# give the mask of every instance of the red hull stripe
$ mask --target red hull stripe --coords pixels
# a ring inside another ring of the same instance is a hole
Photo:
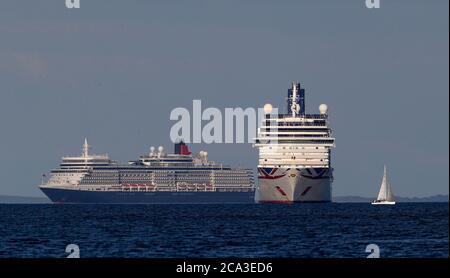
[[[312,187],[310,186],[306,188],[301,194],[301,196],[305,196]]]
[[[276,188],[278,192],[280,192],[283,196],[287,196],[287,194],[278,186],[274,187]]]

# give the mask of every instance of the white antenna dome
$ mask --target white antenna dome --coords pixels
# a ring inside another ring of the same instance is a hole
[[[269,103],[267,104],[265,104],[263,108],[264,109],[264,113],[266,114],[270,114],[271,113],[273,108],[271,104]]]
[[[203,152],[205,157],[209,154],[207,153],[209,152],[205,151]]]
[[[158,150],[160,153],[163,152],[164,149],[161,145],[160,147],[159,145]]]
[[[149,156],[153,156],[155,152],[155,148],[156,147],[152,146],[151,145],[150,150]]]
[[[328,106],[325,104],[320,104],[319,109],[320,114],[321,114],[323,115],[328,113]]]

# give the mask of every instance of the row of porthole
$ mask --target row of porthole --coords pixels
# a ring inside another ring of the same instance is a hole
[[[299,149],[299,147],[289,147],[289,149]],[[286,149],[286,147],[282,147],[282,149]],[[305,147],[301,147],[301,149],[305,149]],[[319,147],[315,147],[315,149],[319,149]],[[269,149],[272,149],[272,147],[269,147]],[[311,148],[306,148],[309,149],[313,149]],[[324,147],[320,147],[323,148],[324,150]]]
[[[290,158],[295,160],[296,158],[297,157],[292,157]],[[305,161],[308,161],[310,159],[305,158]],[[267,162],[267,159],[264,159],[265,162]],[[323,159],[320,159],[320,161],[323,161]]]

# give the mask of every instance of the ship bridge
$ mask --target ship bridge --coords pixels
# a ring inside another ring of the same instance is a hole
[[[82,153],[81,156],[70,156],[62,157],[62,161],[60,164],[61,169],[85,169],[97,166],[110,166],[118,163],[114,161],[110,160],[107,154],[101,155],[90,154],[89,152],[90,146],[87,141],[87,139],[85,139],[82,149]]]

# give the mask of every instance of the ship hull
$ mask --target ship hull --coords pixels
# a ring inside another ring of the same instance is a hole
[[[310,168],[306,169],[286,168],[262,168],[258,168],[259,174],[258,178],[259,182],[256,192],[255,200],[260,203],[286,203],[309,202],[331,202],[332,169],[328,168]]]
[[[122,191],[87,191],[81,190],[41,187],[44,194],[54,203],[86,203],[95,204],[99,203],[104,204],[184,204],[229,203],[254,203],[254,192],[156,192]]]

